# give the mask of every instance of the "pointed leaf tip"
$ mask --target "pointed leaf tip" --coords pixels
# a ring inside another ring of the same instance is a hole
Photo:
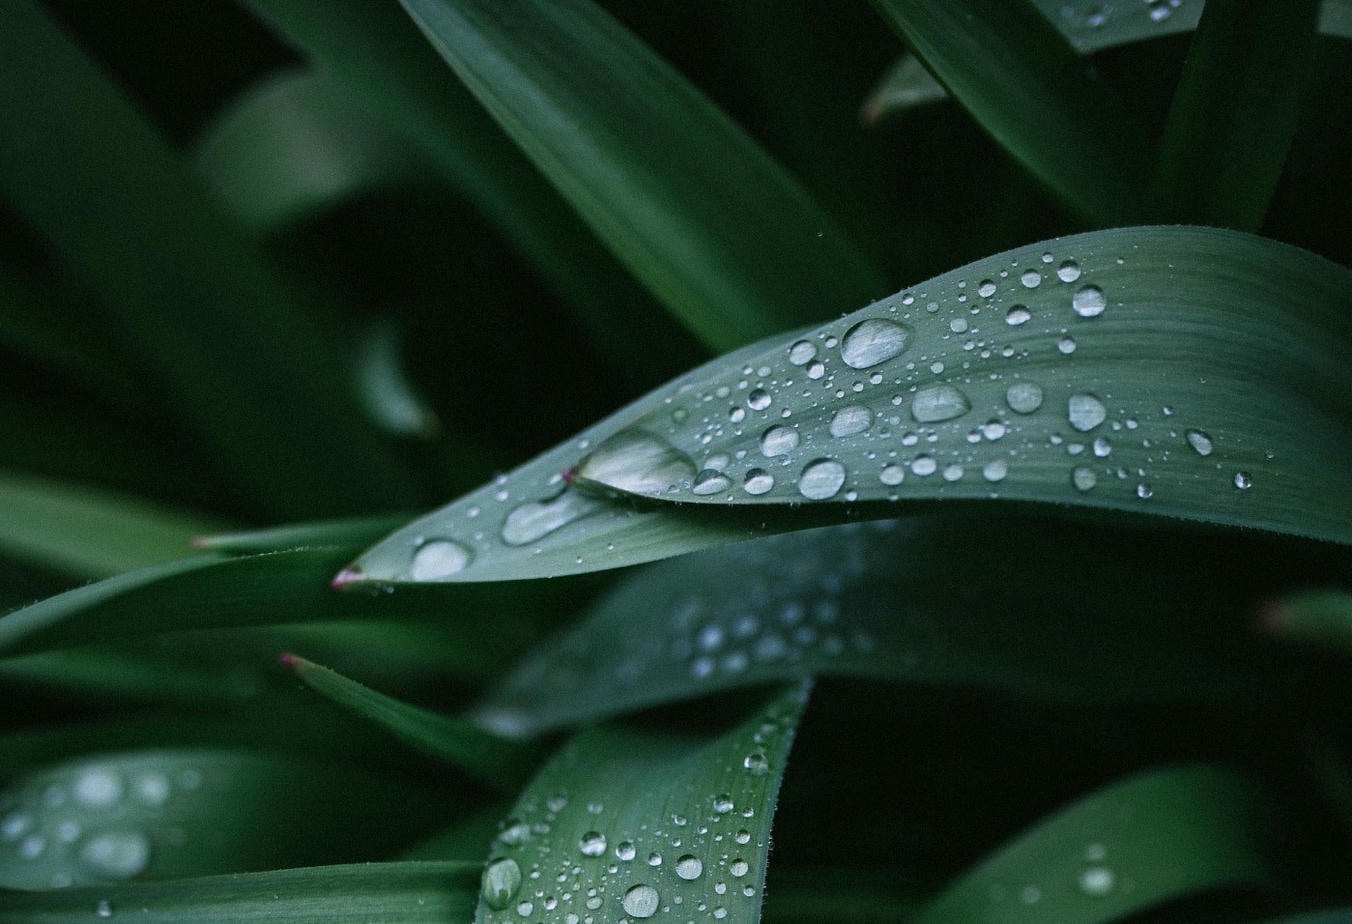
[[[365,579],[365,575],[359,569],[351,568],[346,568],[341,571],[331,580],[330,585],[333,590],[344,590],[351,584],[359,582]]]
[[[302,659],[292,653],[287,652],[279,655],[279,663],[285,668],[292,671],[296,671],[300,668]]]

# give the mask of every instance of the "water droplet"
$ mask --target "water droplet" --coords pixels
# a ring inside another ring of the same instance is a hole
[[[746,472],[743,488],[746,493],[754,496],[758,496],[766,493],[774,487],[774,477],[763,469],[759,468],[752,468]]]
[[[418,547],[413,556],[410,568],[410,576],[415,581],[437,581],[447,578],[464,570],[469,564],[473,555],[465,546],[451,540],[439,539],[425,542]]]
[[[1076,290],[1072,298],[1072,307],[1076,314],[1083,318],[1097,317],[1103,313],[1107,305],[1103,291],[1099,287],[1092,285],[1085,285]]]
[[[737,858],[729,866],[729,871],[732,876],[739,878],[745,876],[749,870],[749,863],[743,859]]]
[[[1086,492],[1094,488],[1097,483],[1097,474],[1091,469],[1081,465],[1073,470],[1071,478],[1073,486],[1078,490],[1082,492]]]
[[[773,400],[772,396],[767,390],[757,388],[748,393],[747,404],[752,410],[762,411],[769,407]]]
[[[1020,277],[1020,281],[1023,286],[1030,289],[1038,287],[1042,280],[1041,273],[1032,269],[1028,269],[1023,272]]]
[[[996,441],[1004,437],[1008,431],[1006,424],[998,420],[991,420],[984,424],[980,427],[981,433],[988,441]]]
[[[692,484],[692,493],[701,496],[706,496],[719,493],[727,489],[731,483],[730,479],[720,471],[710,468],[706,468],[697,474]]]
[[[725,814],[730,812],[734,809],[734,804],[730,795],[726,794],[718,794],[713,801],[714,811],[720,814]]]
[[[1081,274],[1081,270],[1078,264],[1074,260],[1068,259],[1061,263],[1057,271],[1058,278],[1063,282],[1069,283],[1077,280]]]
[[[114,909],[110,900],[106,899],[100,899],[95,906],[95,913],[97,918],[110,918],[114,916]]]
[[[517,914],[522,917],[528,917],[534,912],[534,903],[528,900],[524,900],[516,906]]]
[[[851,368],[860,369],[869,368],[902,354],[909,344],[911,332],[905,325],[883,318],[870,318],[856,324],[847,331],[842,339],[840,349],[842,361]]]
[[[1093,867],[1083,871],[1079,880],[1079,885],[1082,891],[1087,895],[1098,897],[1106,895],[1111,892],[1115,884],[1115,876],[1110,869],[1103,867]]]
[[[1008,473],[1008,464],[1006,460],[1002,459],[998,459],[988,462],[982,469],[983,478],[989,482],[998,482],[1004,479]]]
[[[157,807],[163,805],[168,800],[170,793],[170,785],[166,776],[158,772],[152,771],[141,774],[135,781],[133,785],[133,790],[137,799],[148,806]]]
[[[816,357],[816,346],[808,340],[799,340],[790,347],[788,356],[790,363],[796,366],[800,366],[804,365]]]
[[[640,430],[629,430],[616,434],[603,441],[580,461],[575,470],[577,478],[605,485],[621,491],[639,494],[660,494],[692,480],[695,474],[695,465],[691,459],[660,438]]]
[[[1092,444],[1092,450],[1094,455],[1099,458],[1104,458],[1110,455],[1112,450],[1111,442],[1105,437],[1097,437]]]
[[[627,862],[632,861],[636,855],[636,849],[634,844],[630,841],[625,840],[616,845],[615,849],[615,853],[618,859]]]
[[[1096,396],[1086,393],[1071,395],[1068,401],[1068,419],[1071,426],[1078,431],[1087,432],[1102,424],[1108,414],[1106,408]]]
[[[502,540],[509,545],[518,546],[534,542],[560,529],[564,526],[596,511],[600,505],[600,501],[572,490],[566,490],[556,498],[547,502],[529,502],[521,504],[510,512],[505,519],[501,532]]]
[[[1020,893],[1020,900],[1026,904],[1036,904],[1041,899],[1041,891],[1036,885],[1028,885],[1023,888]]]
[[[746,770],[753,775],[763,775],[769,772],[769,763],[765,755],[759,752],[754,752],[746,756],[743,761],[743,765]]]
[[[949,328],[952,333],[964,333],[968,330],[969,325],[966,319],[960,317],[951,319],[949,323]]]
[[[597,857],[604,855],[607,848],[607,842],[604,835],[596,831],[588,831],[582,835],[579,841],[579,849],[584,856]]]
[[[988,298],[994,295],[997,290],[996,284],[991,279],[983,279],[978,286],[978,294],[984,298]]]
[[[729,408],[728,415],[729,420],[735,424],[740,423],[746,418],[746,411],[744,407],[737,406]]]
[[[1028,322],[1032,316],[1031,312],[1025,305],[1019,304],[1015,304],[1009,308],[1006,314],[1006,323],[1010,326],[1020,326]]]
[[[15,812],[0,820],[0,839],[7,841],[14,841],[24,835],[33,826],[33,819],[31,815],[21,812]]]
[[[522,876],[519,866],[515,860],[509,857],[492,861],[485,869],[481,879],[481,895],[485,903],[492,909],[501,910],[507,908],[519,889],[522,882]]]
[[[1135,492],[1137,497],[1143,500],[1149,500],[1153,495],[1153,489],[1148,483],[1142,482],[1137,485]]]
[[[947,384],[938,384],[923,388],[916,392],[911,402],[911,414],[917,422],[928,423],[947,421],[965,415],[972,407],[966,394],[954,386]]]
[[[843,437],[865,431],[871,426],[874,418],[871,410],[864,406],[854,405],[843,408],[836,412],[829,424],[829,431],[833,437]]]
[[[812,500],[823,500],[834,496],[843,486],[846,476],[846,470],[843,464],[833,459],[821,458],[808,463],[801,472],[798,482],[799,491],[805,497]]]
[[[879,478],[880,482],[886,485],[893,486],[900,484],[904,479],[904,470],[902,466],[897,464],[889,464],[883,468],[879,474]]]
[[[660,902],[659,892],[653,886],[646,884],[638,884],[627,890],[622,898],[621,902],[626,912],[636,918],[642,919],[651,917],[657,912]]]
[[[816,380],[821,379],[825,374],[825,366],[821,361],[811,363],[807,368],[806,373],[809,379]]]
[[[1188,443],[1199,455],[1204,457],[1210,455],[1213,450],[1213,442],[1209,435],[1203,431],[1194,429],[1189,429],[1185,434]]]
[[[663,861],[660,853],[654,851],[649,854],[647,861],[649,866],[654,867],[660,867]]]
[[[1057,345],[1058,351],[1064,355],[1069,355],[1074,353],[1077,348],[1077,344],[1073,337],[1065,335],[1058,340]]]
[[[1234,484],[1237,489],[1243,490],[1247,490],[1252,487],[1253,481],[1251,474],[1244,471],[1238,471],[1234,477]]]
[[[124,786],[121,776],[111,769],[98,767],[85,770],[77,779],[73,788],[73,794],[76,802],[87,808],[96,809],[108,809],[116,805],[122,798]]]
[[[1043,389],[1038,385],[1031,382],[1018,382],[1008,387],[1006,394],[1006,402],[1013,411],[1022,414],[1030,414],[1038,410],[1043,402]]]
[[[798,447],[800,440],[797,428],[780,425],[776,425],[765,430],[760,439],[761,453],[768,458],[788,454]]]
[[[740,829],[734,837],[734,841],[739,844],[744,845],[749,843],[751,838],[750,833],[744,829]]]
[[[83,844],[80,853],[81,859],[95,874],[109,878],[127,879],[139,875],[147,868],[150,858],[150,844],[145,835],[138,831],[107,831],[92,837]]]
[[[965,473],[963,466],[955,463],[945,467],[942,474],[943,479],[948,482],[955,482],[961,480]]]
[[[930,456],[922,454],[916,457],[911,464],[911,469],[914,474],[921,477],[932,475],[937,469],[937,462]]]
[[[675,871],[679,877],[688,881],[692,881],[698,878],[702,874],[703,868],[702,860],[691,854],[685,854],[676,860]]]
[[[525,822],[513,819],[507,822],[503,831],[499,833],[498,838],[501,842],[510,846],[519,846],[529,840],[531,836],[530,826]]]

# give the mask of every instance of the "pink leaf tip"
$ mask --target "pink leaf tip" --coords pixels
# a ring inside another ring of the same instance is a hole
[[[360,570],[353,568],[345,568],[336,575],[329,584],[335,590],[343,590],[347,585],[361,581],[365,577]]]
[[[300,658],[292,653],[287,652],[280,655],[279,660],[282,666],[290,670],[295,670],[299,665]]]

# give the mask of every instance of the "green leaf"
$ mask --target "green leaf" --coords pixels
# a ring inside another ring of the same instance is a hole
[[[799,186],[738,128],[683,79],[604,12],[587,1],[407,0],[403,5],[460,78],[607,245],[669,310],[710,346],[726,350],[773,331],[858,304],[879,290],[878,278]]]
[[[534,747],[504,739],[469,723],[409,704],[366,687],[331,670],[288,653],[281,660],[306,685],[343,707],[382,727],[413,748],[433,757],[451,762],[476,778],[496,787],[510,789],[523,783],[540,756]]]
[[[1200,20],[1166,124],[1155,182],[1153,213],[1166,220],[1257,230],[1278,182],[1312,76],[1317,34],[1318,0],[1273,4],[1255,0],[1209,4]]]
[[[0,534],[0,550],[82,578],[100,578],[190,555],[192,536],[220,528],[210,521],[167,510],[140,500],[89,487],[59,482],[31,475],[0,471],[0,520],[7,524]]]
[[[406,515],[382,514],[380,515],[284,524],[278,526],[224,533],[217,532],[196,536],[192,542],[195,548],[235,555],[244,555],[318,547],[360,547],[373,541],[408,520]]]
[[[423,792],[332,765],[244,752],[199,749],[109,753],[51,766],[10,781],[0,798],[5,837],[0,840],[0,887],[41,889],[143,878],[155,879],[373,858],[446,822],[448,808]],[[399,825],[388,824],[391,812],[405,820]]]
[[[879,10],[905,39],[910,49],[947,90],[1000,145],[1066,202],[1102,224],[1120,224],[1139,217],[1137,204],[1145,187],[1146,135],[1131,111],[1107,86],[1093,80],[1085,65],[1043,16],[1026,3],[992,0],[874,0]]]
[[[284,921],[288,924],[365,924],[378,920],[433,924],[467,919],[474,907],[474,866],[453,862],[405,862],[290,869],[235,875],[194,878],[161,883],[128,883],[42,893],[0,894],[0,924],[83,924],[93,918],[132,915],[145,924],[238,924],[255,921]]]
[[[1313,644],[1352,654],[1352,593],[1345,589],[1326,588],[1315,590],[1307,590],[1287,595],[1269,604],[1261,615],[1262,627],[1280,638]]]
[[[1260,794],[1244,780],[1225,768],[1201,765],[1152,771],[1112,785],[1077,802],[1010,843],[948,888],[917,919],[918,924],[956,924],[960,922],[1059,922],[1071,924],[1116,920],[1188,894],[1228,887],[1266,885],[1271,875],[1262,847],[1265,806]]]
[[[444,64],[403,12],[392,4],[333,4],[323,0],[248,0],[251,5],[288,41],[403,134],[414,140],[447,178],[550,283],[575,308],[577,316],[620,363],[647,380],[676,372],[701,358],[702,350],[679,326],[667,324],[648,294],[599,242],[458,81],[448,78]]]
[[[1352,487],[1348,345],[1352,338],[1345,306],[1352,272],[1311,254],[1269,241],[1218,229],[1157,227],[1094,232],[1019,248],[952,271],[811,332],[790,334],[744,349],[687,374],[499,480],[399,530],[360,557],[339,581],[475,581],[575,573],[648,561],[774,531],[914,511],[916,501],[1015,501],[1153,515],[1352,543]],[[642,503],[608,495],[643,494]]]
[[[565,633],[542,644],[499,681],[469,717],[505,735],[533,735],[608,715],[806,675],[851,675],[912,684],[994,688],[1071,704],[1208,699],[1241,693],[1273,676],[1265,652],[1226,625],[1227,616],[1267,582],[1281,580],[1254,567],[1262,551],[1213,539],[1205,574],[1196,567],[1196,536],[1155,532],[1147,545],[1136,532],[1093,529],[1037,520],[959,518],[849,524],[773,537],[666,561],[631,574]]]
[[[46,237],[65,266],[96,294],[99,307],[116,323],[124,345],[156,377],[166,398],[197,434],[218,464],[271,510],[318,514],[411,503],[418,493],[391,450],[363,420],[343,378],[341,357],[327,330],[302,308],[256,247],[218,208],[156,131],[32,3],[10,4],[0,44],[8,75],[0,90],[0,142],[9,154],[0,165],[0,192]]]
[[[732,923],[759,921],[772,817],[788,751],[808,694],[806,683],[781,693],[747,719],[720,732],[678,735],[603,725],[584,731],[563,747],[523,793],[497,837],[483,875],[477,922],[515,922],[539,913],[561,921],[570,914],[600,919],[647,918],[666,908],[680,914],[706,913]]]
[[[359,104],[330,74],[300,70],[274,75],[237,99],[208,126],[193,152],[196,167],[237,218],[251,227],[270,232],[322,209],[370,191],[406,185],[426,185],[430,164],[422,152],[381,118]]]
[[[864,103],[862,113],[866,123],[877,123],[887,116],[948,98],[947,92],[914,55],[903,54],[881,79]]]

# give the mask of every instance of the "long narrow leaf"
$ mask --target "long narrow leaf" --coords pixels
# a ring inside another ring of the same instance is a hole
[[[496,482],[399,530],[358,559],[340,581],[470,581],[576,573],[661,558],[766,532],[907,512],[911,501],[996,499],[1139,513],[1351,543],[1352,458],[1352,382],[1347,357],[1352,272],[1297,249],[1220,229],[1142,228],[1095,232],[1024,247],[965,266],[811,332],[783,336],[719,359],[662,388]],[[616,499],[614,492],[643,496],[648,507]]]
[[[807,694],[806,684],[777,695],[767,706],[723,732],[707,735],[658,734],[602,725],[584,732],[565,745],[523,793],[497,837],[483,876],[477,922],[513,922],[543,914],[551,920],[645,918],[659,914],[705,915],[737,924],[759,920],[772,818],[785,763]]]
[[[795,182],[717,109],[604,12],[585,0],[546,3],[541,0],[408,0],[403,4],[462,80],[611,249],[671,311],[714,348],[729,349],[773,331],[855,305],[877,293],[878,278]]]
[[[409,924],[434,924],[467,919],[473,912],[475,896],[473,876],[478,866],[454,862],[404,862],[301,868],[235,875],[192,878],[160,883],[134,883],[26,894],[0,894],[0,924],[84,924],[93,919],[133,915],[144,924],[237,924],[284,921],[288,924],[368,924],[372,921],[395,920]]]
[[[209,447],[221,466],[273,510],[318,514],[411,503],[417,492],[390,449],[363,420],[341,374],[341,356],[326,330],[308,315],[252,244],[219,211],[161,137],[40,10],[25,0],[6,3],[5,29],[0,30],[0,54],[7,62],[7,76],[0,89],[0,143],[8,152],[0,166],[0,191],[47,237],[68,268],[98,294],[100,304],[163,387],[167,398]]]

